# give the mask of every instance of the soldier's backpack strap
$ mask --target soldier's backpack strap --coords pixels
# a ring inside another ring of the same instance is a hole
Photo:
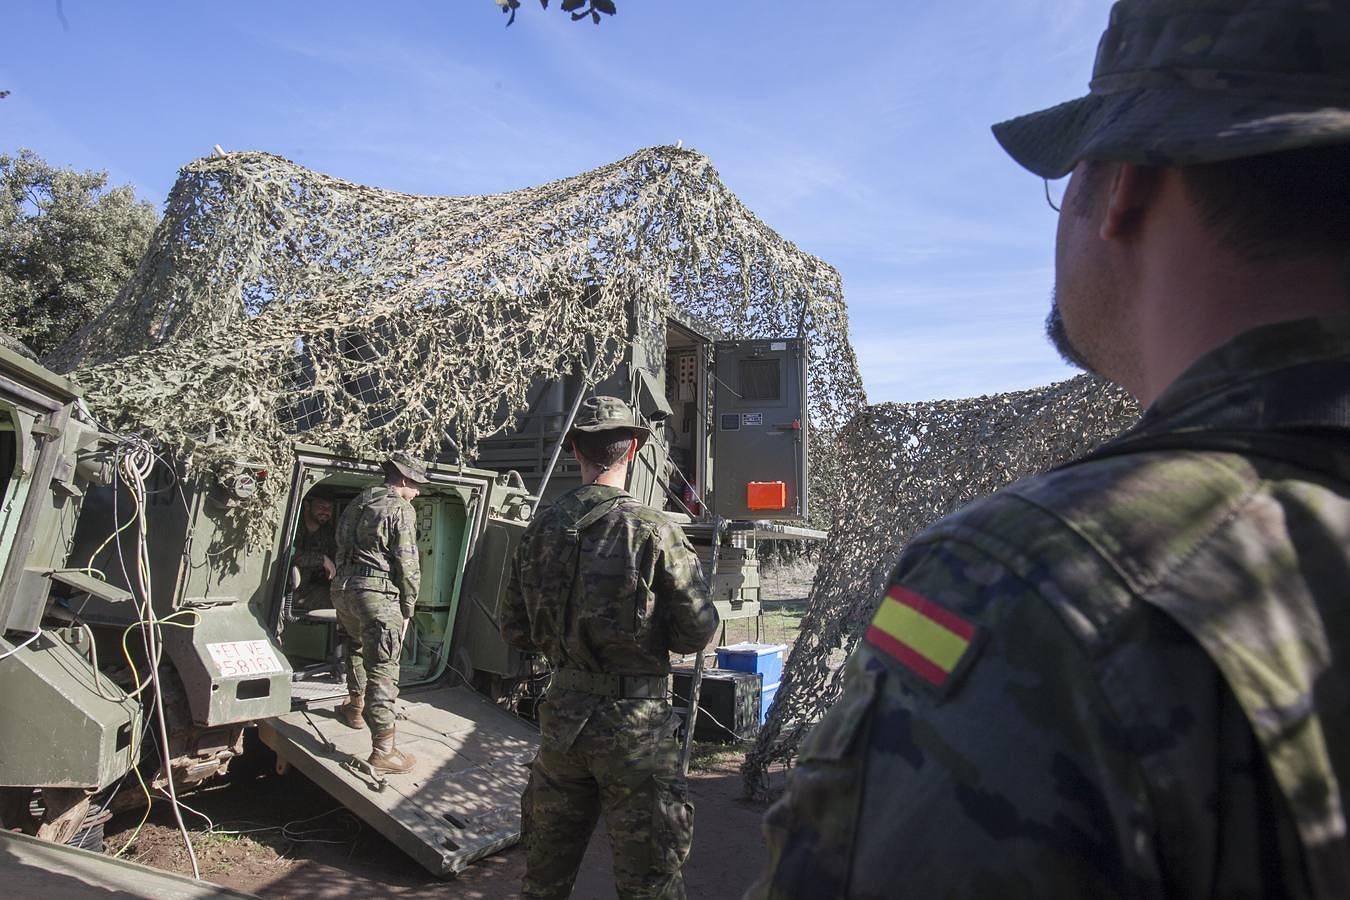
[[[1350,690],[1350,686],[1329,687],[1332,680],[1347,680],[1333,668],[1331,630],[1337,626],[1305,591],[1293,596],[1244,596],[1227,605],[1217,617],[1213,605],[1155,593],[1143,599],[1168,614],[1196,640],[1224,677],[1254,733],[1296,824],[1315,897],[1340,897],[1350,882],[1350,843],[1337,768],[1346,765],[1332,753],[1346,754],[1346,748],[1329,746],[1315,697]],[[1276,460],[1350,484],[1350,432],[1331,427],[1281,431],[1211,430],[1149,434],[1123,438],[1060,468],[1134,453],[1158,450],[1219,451]],[[1282,654],[1276,659],[1246,651],[1234,637],[1244,634],[1300,634],[1299,652]]]
[[[560,583],[568,586],[564,599],[562,612],[559,621],[559,626],[565,630],[569,621],[573,600],[576,594],[582,533],[616,508],[633,499],[625,494],[601,501],[564,528],[569,541],[567,560]],[[558,660],[558,667],[564,667],[568,664],[565,641],[558,642],[565,659]]]

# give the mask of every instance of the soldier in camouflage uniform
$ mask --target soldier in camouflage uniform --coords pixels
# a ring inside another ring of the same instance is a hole
[[[749,898],[1350,897],[1350,857],[1345,818],[1350,769],[1350,405],[1350,3],[1315,0],[1124,0],[1114,5],[1087,97],[995,126],[995,136],[1018,162],[1045,179],[1072,173],[1058,221],[1055,305],[1047,329],[1065,355],[1130,390],[1147,410],[1136,427],[1080,462],[1019,482],[944,519],[910,542],[848,668],[844,693],[804,742],[787,791],[765,817],[771,863]]]
[[[292,564],[299,573],[299,584],[295,592],[296,607],[305,610],[324,608],[331,606],[330,592],[331,582],[336,573],[336,531],[333,519],[333,501],[327,497],[309,496],[303,504],[301,522],[296,535]]]
[[[372,733],[372,752],[368,760],[378,772],[405,773],[415,765],[415,756],[396,748],[394,702],[397,698],[402,641],[415,608],[420,580],[415,514],[411,503],[427,480],[425,466],[401,452],[393,454],[384,465],[385,484],[367,488],[345,508],[337,527],[337,574],[333,584],[333,603],[346,636],[348,700],[338,708],[338,716],[350,727],[360,729],[364,718]]]
[[[719,625],[718,615],[708,596],[697,557],[682,531],[660,512],[642,505],[623,490],[629,464],[651,431],[635,425],[632,410],[616,397],[588,399],[567,440],[582,469],[583,484],[539,513],[521,538],[503,605],[501,633],[513,646],[544,656],[556,671],[539,711],[541,743],[522,802],[522,827],[527,856],[523,895],[528,898],[567,898],[596,822],[602,812],[612,847],[615,877],[620,898],[683,898],[681,869],[692,842],[692,813],[678,759],[677,720],[667,700],[670,653],[702,651]]]

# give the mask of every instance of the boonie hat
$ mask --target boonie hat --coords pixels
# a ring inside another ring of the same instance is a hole
[[[639,447],[651,436],[650,428],[635,424],[636,420],[634,413],[627,403],[617,397],[600,395],[584,401],[572,426],[567,433],[564,443],[564,449],[571,450],[572,440],[577,433],[588,433],[613,430],[626,430],[639,439]]]
[[[391,454],[385,462],[386,466],[394,469],[411,481],[421,484],[428,482],[425,464],[412,458],[407,452],[399,451]]]
[[[1185,166],[1350,141],[1350,3],[1343,0],[1118,0],[1099,44],[1088,96],[994,125],[994,137],[1017,162],[1040,177],[1057,178],[1067,174],[1079,160],[1098,159],[1164,166]]]

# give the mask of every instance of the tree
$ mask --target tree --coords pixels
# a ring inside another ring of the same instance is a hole
[[[562,0],[560,7],[564,12],[570,13],[573,21],[578,21],[588,17],[596,24],[600,23],[602,14],[613,16],[616,12],[616,6],[613,0]],[[509,13],[508,26],[514,22],[516,11],[520,5],[520,0],[494,0],[504,13]],[[547,9],[550,0],[540,0],[541,7]]]
[[[51,350],[78,327],[99,313],[131,278],[159,219],[152,204],[137,199],[132,185],[108,188],[108,172],[82,172],[50,166],[32,151],[21,149],[16,156],[0,155],[0,329],[25,342],[40,356]]]

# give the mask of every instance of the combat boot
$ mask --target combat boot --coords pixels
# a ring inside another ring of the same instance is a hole
[[[395,748],[395,729],[392,725],[386,730],[372,734],[372,753],[367,760],[375,771],[386,774],[401,774],[410,771],[416,763],[416,758],[410,754]]]
[[[364,727],[363,713],[365,702],[364,694],[350,693],[347,701],[337,707],[336,711],[339,719],[349,727],[358,730]]]

